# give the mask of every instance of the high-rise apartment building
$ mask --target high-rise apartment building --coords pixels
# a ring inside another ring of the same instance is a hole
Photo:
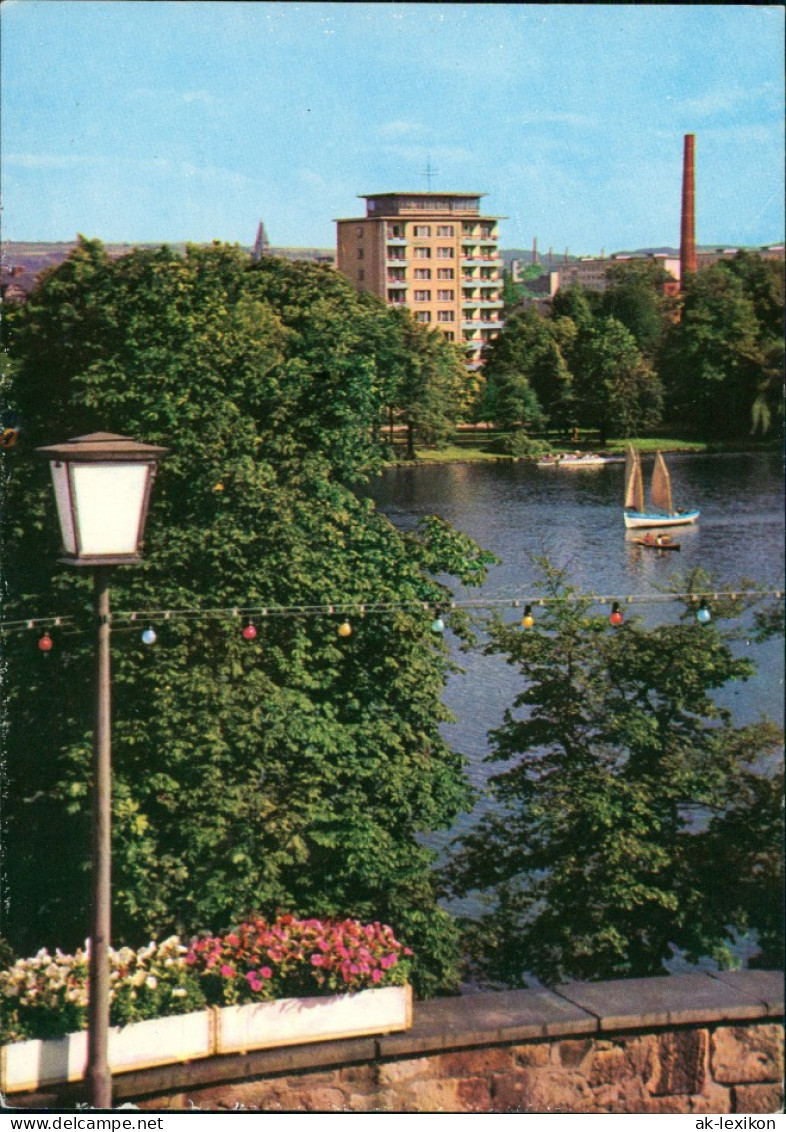
[[[481,366],[483,346],[502,328],[502,262],[498,248],[498,217],[480,214],[480,195],[452,192],[388,193],[361,196],[366,202],[366,217],[337,220],[337,268],[361,290],[374,292],[391,305],[408,307],[417,321],[442,331],[448,340],[464,346],[468,368]]]

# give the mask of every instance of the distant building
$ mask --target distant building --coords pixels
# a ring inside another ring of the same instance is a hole
[[[417,321],[442,331],[448,340],[464,346],[468,368],[477,369],[482,365],[482,352],[486,343],[498,333],[502,325],[502,264],[498,244],[498,216],[480,215],[480,194],[451,192],[389,193],[362,195],[366,202],[366,217],[337,220],[337,268],[362,291],[371,291],[391,305],[409,308]]]
[[[608,284],[606,274],[610,266],[631,261],[651,261],[660,264],[678,286],[680,279],[680,255],[671,256],[662,253],[646,254],[630,254],[620,253],[607,257],[601,256],[597,258],[585,257],[559,268],[557,289],[565,288],[576,282],[586,289],[596,291],[606,291]]]
[[[734,258],[741,249],[765,259],[774,260],[784,260],[784,245],[779,243],[774,245],[767,245],[757,248],[751,248],[747,247],[743,249],[733,248],[718,248],[712,251],[700,250],[697,254],[698,267],[705,267],[724,259]]]

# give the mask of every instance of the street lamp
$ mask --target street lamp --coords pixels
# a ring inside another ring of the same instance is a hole
[[[168,450],[141,443],[122,436],[100,432],[74,438],[62,444],[38,448],[37,452],[49,460],[60,526],[64,564],[94,568],[94,604],[97,621],[96,712],[93,740],[93,805],[92,894],[90,946],[88,1055],[85,1075],[94,1108],[111,1108],[112,1088],[108,1058],[109,980],[108,952],[111,922],[111,767],[109,567],[140,564],[149,497],[158,461]]]

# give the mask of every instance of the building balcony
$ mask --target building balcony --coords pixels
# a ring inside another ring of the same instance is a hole
[[[497,330],[501,329],[504,324],[501,320],[467,319],[461,322],[462,329],[493,329]]]
[[[474,255],[461,258],[462,267],[481,266],[487,266],[492,263],[499,264],[501,260],[500,256],[480,255]]]
[[[407,262],[406,256],[388,256],[386,259],[386,267],[395,267]]]

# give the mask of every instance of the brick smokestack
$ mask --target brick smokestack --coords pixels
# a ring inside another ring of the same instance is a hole
[[[684,138],[684,148],[682,198],[680,255],[681,284],[684,285],[688,275],[696,272],[697,266],[695,235],[695,176],[694,171],[695,149],[695,134],[686,134]]]

